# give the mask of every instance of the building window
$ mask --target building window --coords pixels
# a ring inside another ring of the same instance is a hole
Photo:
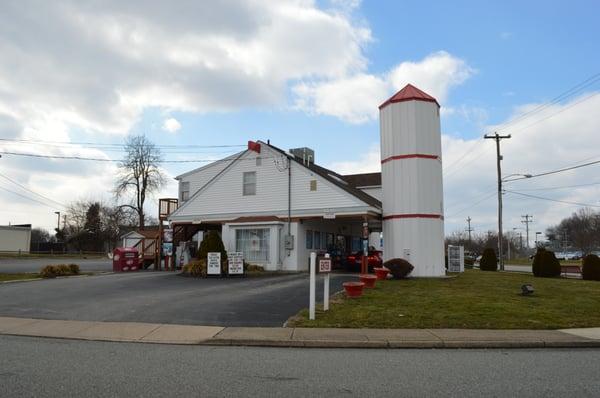
[[[306,248],[308,249],[312,249],[313,247],[313,234],[312,230],[307,230],[306,233]]]
[[[245,196],[256,195],[256,172],[244,172],[243,175],[243,195]]]
[[[189,199],[189,195],[190,183],[188,182],[181,182],[180,185],[180,200],[183,202],[187,201]]]
[[[244,259],[246,262],[268,263],[270,256],[270,228],[265,228],[263,229],[236,229],[236,251],[243,253]]]
[[[322,249],[321,242],[321,233],[318,231],[314,231],[314,248],[317,249]]]
[[[311,180],[310,183],[310,191],[317,191],[317,180],[315,179],[316,180]]]
[[[256,166],[261,166],[262,164],[262,160],[260,156],[257,156],[256,159]]]

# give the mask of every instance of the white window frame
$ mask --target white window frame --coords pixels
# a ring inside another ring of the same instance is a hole
[[[244,172],[243,175],[243,187],[242,192],[243,196],[254,196],[256,195],[256,191],[257,175],[256,171],[252,171],[250,172]],[[253,177],[253,181],[249,181],[249,180],[251,176]]]
[[[180,183],[180,198],[181,202],[185,202],[185,201],[189,200],[190,192],[190,182],[188,181],[184,181]]]

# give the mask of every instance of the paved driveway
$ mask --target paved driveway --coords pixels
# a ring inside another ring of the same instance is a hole
[[[182,277],[174,273],[145,271],[136,273],[106,275],[15,283],[0,284],[0,316],[9,316],[69,320],[118,321],[229,326],[281,326],[289,317],[308,305],[308,275],[302,274],[231,279],[201,279]],[[356,279],[356,275],[331,275],[331,293],[341,290],[341,283],[346,280]],[[317,285],[317,300],[322,301],[322,283]]]
[[[0,273],[26,273],[39,272],[42,267],[51,264],[67,264],[74,263],[79,265],[82,271],[112,271],[112,260],[106,258],[94,259],[72,258],[62,258],[58,257],[56,258],[0,258]]]

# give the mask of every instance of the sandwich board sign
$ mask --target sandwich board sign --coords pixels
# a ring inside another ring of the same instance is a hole
[[[243,275],[244,271],[243,266],[243,252],[233,252],[228,254],[228,275]]]
[[[221,253],[219,252],[211,252],[207,253],[207,275],[221,275]]]

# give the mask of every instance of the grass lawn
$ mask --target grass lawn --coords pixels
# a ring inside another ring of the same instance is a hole
[[[463,328],[486,329],[550,329],[580,327],[600,327],[600,282],[557,278],[541,278],[520,274],[468,270],[463,274],[447,279],[423,279],[378,281],[376,289],[367,289],[362,297],[350,299],[343,294],[334,299],[327,314],[318,310],[315,321],[308,321],[308,310],[303,310],[288,322],[288,326],[309,327],[387,328]],[[520,288],[523,283],[531,283],[536,291],[532,296],[525,297],[520,295]]]
[[[0,273],[0,282],[8,281],[17,280],[31,279],[40,278],[39,274],[35,273]]]

